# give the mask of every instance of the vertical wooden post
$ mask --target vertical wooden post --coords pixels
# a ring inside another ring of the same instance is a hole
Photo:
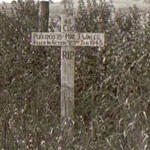
[[[61,118],[62,132],[62,136],[63,140],[61,146],[60,146],[63,150],[67,148],[66,146],[70,139],[71,140],[73,136],[73,127],[74,113],[75,106],[74,103],[74,77],[75,59],[75,49],[74,47],[64,46],[62,47],[61,48]],[[74,8],[70,7],[70,6],[68,2],[71,2],[71,0],[67,0],[69,1],[64,1],[64,4],[62,8],[62,14],[63,14],[61,18],[61,32],[64,32],[71,33],[75,32],[75,20],[73,16],[73,12],[71,13],[67,10],[71,10]]]
[[[62,47],[61,50],[61,116],[62,120],[69,118],[73,120],[74,116],[74,71],[75,55],[75,51],[74,47]],[[75,32],[75,20],[73,16],[73,14],[68,14],[65,7],[64,9],[62,8],[63,9],[62,12],[63,13],[62,17],[61,26],[62,24],[61,31],[62,32]],[[66,8],[68,3],[66,1],[66,6],[65,6]]]
[[[40,1],[40,5],[39,8],[40,6],[39,11],[39,31],[42,32],[47,32],[48,31],[48,27],[49,15],[49,2],[45,1]]]
[[[64,46],[62,47],[61,48],[61,120],[62,136],[61,134],[62,139],[59,142],[59,150],[66,150],[67,148],[67,143],[69,143],[69,140],[72,140],[73,134],[73,126],[72,122],[74,118],[74,95],[74,77],[75,59],[75,48],[73,47]],[[75,20],[73,16],[73,13],[71,14],[68,13],[66,8],[68,7],[68,2],[72,0],[64,0],[62,4],[63,4],[62,9],[61,24],[61,32],[65,32],[69,33],[71,32],[75,32]]]

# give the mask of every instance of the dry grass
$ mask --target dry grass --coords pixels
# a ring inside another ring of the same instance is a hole
[[[0,14],[0,21],[1,19],[0,30],[1,34],[0,39],[0,149],[9,150],[54,150],[63,147],[63,150],[150,150],[150,130],[149,126],[150,118],[150,88],[149,84],[150,80],[150,58],[149,49],[150,27],[150,18],[139,13],[138,8],[130,9],[130,13],[126,14],[116,12],[113,20],[111,16],[111,5],[107,4],[102,0],[100,6],[92,0],[88,2],[89,5],[84,8],[84,4],[80,0],[82,7],[79,9],[76,21],[77,32],[105,32],[105,45],[102,49],[94,48],[88,48],[82,47],[77,49],[76,62],[76,80],[75,93],[76,97],[75,102],[76,107],[75,114],[75,121],[68,120],[71,126],[67,128],[67,134],[65,131],[67,123],[65,121],[61,124],[60,117],[60,47],[51,47],[47,48],[41,47],[32,47],[30,44],[30,32],[38,30],[37,15],[37,7],[34,5],[25,5],[21,9],[17,9],[18,13],[15,13],[13,17]],[[97,9],[90,14],[87,13],[96,5],[98,5]],[[72,136],[71,128],[73,124],[74,128],[74,133]]]

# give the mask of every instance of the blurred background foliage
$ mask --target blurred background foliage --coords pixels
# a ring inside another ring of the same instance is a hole
[[[99,4],[96,0],[87,0],[87,6],[83,0],[80,0],[76,20],[76,24],[77,32],[100,32],[105,34],[105,46],[100,48],[80,47],[76,48],[75,89],[75,103],[76,107],[75,114],[75,125],[76,129],[74,138],[68,141],[65,149],[86,150],[150,150],[150,131],[149,127],[150,117],[150,59],[149,49],[150,29],[150,17],[149,13],[143,13],[135,7],[129,9],[128,13],[120,10],[115,10],[112,3],[107,3],[103,0],[99,0]],[[9,150],[23,150],[27,149],[48,150],[53,150],[58,148],[59,138],[61,133],[60,124],[60,47],[34,47],[30,45],[30,34],[34,31],[38,31],[38,3],[30,2],[20,2],[12,6],[11,15],[7,15],[1,11],[0,16],[0,108],[0,149]],[[58,24],[54,20],[53,24]]]

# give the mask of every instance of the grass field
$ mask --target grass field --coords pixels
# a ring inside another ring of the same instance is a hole
[[[125,9],[129,7],[133,7],[135,4],[139,9],[148,10],[150,9],[150,3],[144,2],[140,0],[125,0],[127,1],[123,0],[114,0],[113,3],[113,4],[116,9],[120,9],[118,8],[124,9],[125,7]],[[52,15],[57,14],[55,15],[60,14],[61,14],[61,7],[60,3],[53,3],[55,4],[51,4],[50,7],[50,12]],[[8,11],[11,7],[11,4],[7,3],[4,4],[0,3],[0,10],[2,10],[2,7],[7,7],[8,9]],[[77,0],[74,5],[75,10],[78,6]]]

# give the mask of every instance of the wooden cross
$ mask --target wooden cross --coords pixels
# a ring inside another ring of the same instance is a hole
[[[34,32],[32,33],[31,44],[35,46],[61,46],[61,117],[62,119],[69,118],[74,119],[74,91],[74,71],[75,65],[75,48],[73,47],[79,46],[83,46],[98,47],[103,46],[104,42],[104,34],[102,33],[76,33],[75,30],[75,20],[73,14],[71,10],[73,5],[71,0],[67,0],[65,4],[65,8],[62,12],[63,14],[61,18],[61,32]]]

